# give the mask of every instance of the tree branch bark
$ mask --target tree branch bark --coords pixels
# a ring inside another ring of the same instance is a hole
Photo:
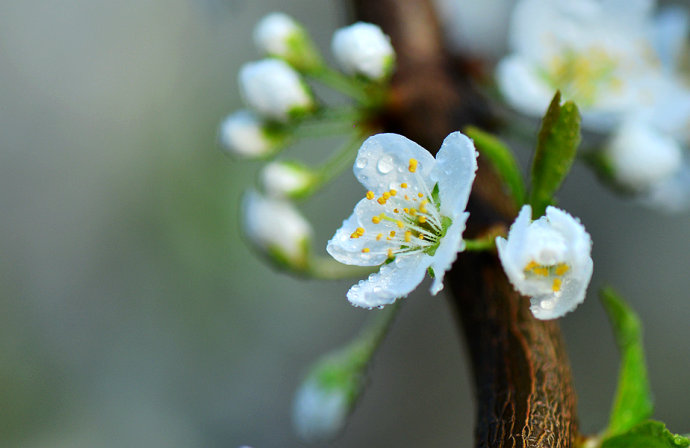
[[[529,300],[517,294],[507,280],[495,255],[462,253],[446,278],[452,294],[448,297],[464,332],[473,367],[477,404],[476,447],[573,447],[577,436],[576,401],[568,359],[557,321],[537,321],[529,310]],[[438,148],[447,134],[470,123],[488,127],[492,120],[489,107],[473,89],[466,74],[453,68],[455,63],[446,52],[431,0],[350,0],[350,4],[356,19],[379,24],[390,37],[397,53],[397,69],[393,81],[393,102],[382,124],[386,131],[399,132],[430,149]],[[466,235],[475,237],[494,225],[509,225],[517,212],[504,194],[497,179],[480,158],[480,167],[469,206],[470,220]]]

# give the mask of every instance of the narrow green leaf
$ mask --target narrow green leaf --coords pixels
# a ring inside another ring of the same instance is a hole
[[[500,140],[494,136],[473,126],[469,126],[464,129],[465,134],[473,140],[478,150],[491,163],[494,170],[500,177],[511,195],[517,207],[523,206],[525,199],[525,185],[518,165],[510,149]]]
[[[671,433],[662,422],[650,420],[640,423],[625,433],[611,437],[603,441],[601,448],[685,448],[690,446],[690,440],[683,436]]]
[[[529,202],[533,209],[533,216],[536,218],[543,215],[546,207],[553,202],[553,195],[559,188],[569,171],[574,159],[580,140],[580,116],[577,106],[571,100],[560,105],[561,93],[557,91],[542,121],[532,168],[531,191]]]
[[[642,340],[642,330],[639,318],[611,288],[605,288],[601,293],[601,299],[612,325],[617,344],[621,354],[621,363],[616,394],[613,404],[609,425],[606,431],[606,435],[617,435],[629,430],[634,426],[650,416],[653,411],[653,407],[647,373]]]

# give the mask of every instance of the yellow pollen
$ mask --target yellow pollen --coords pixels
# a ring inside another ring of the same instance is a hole
[[[561,264],[557,266],[555,271],[556,275],[561,276],[565,274],[569,269],[569,266],[565,264]]]
[[[525,271],[531,271],[538,267],[539,265],[533,260],[529,262],[524,268]]]
[[[424,224],[426,222],[427,218],[424,216],[418,216],[418,220],[420,224]]]
[[[540,275],[546,277],[550,276],[549,275],[548,269],[544,267],[537,267],[532,270],[536,275]]]
[[[427,200],[423,200],[420,204],[419,209],[422,213],[427,213],[427,211],[426,204],[428,204],[428,201]]]
[[[379,241],[382,239],[383,235],[384,234],[380,233],[376,236],[376,240]]]
[[[387,252],[387,255],[389,259],[393,259],[394,258],[393,251],[390,247]]]
[[[412,158],[409,161],[409,168],[408,166],[409,171],[413,173],[416,172],[418,164],[418,162],[416,159]]]
[[[417,212],[416,209],[412,208],[413,209],[410,209],[409,213],[410,215],[415,216]]]
[[[370,251],[370,249],[365,247],[365,248],[362,249],[362,253],[369,253]]]
[[[350,238],[355,239],[360,237],[360,235],[359,235],[355,232],[353,232],[350,237]]]
[[[390,237],[395,237],[396,233],[395,231],[390,231]]]
[[[393,189],[390,190],[390,195],[392,196],[396,196],[397,194],[397,190]]]
[[[365,229],[361,227],[357,227],[355,232],[360,236],[361,236],[365,233]]]
[[[386,200],[383,196],[379,198],[378,197],[377,201],[380,205],[384,205],[386,204]]]
[[[419,234],[419,238],[420,240],[424,240],[424,236],[423,234]]]
[[[558,292],[561,290],[562,284],[562,280],[559,278],[555,278],[553,281],[552,288],[553,292]]]
[[[387,192],[384,192],[382,195],[382,197],[386,200],[387,200],[391,197],[391,193]]]
[[[408,208],[403,208],[403,210],[405,213],[409,213],[410,211],[410,209]]]
[[[377,215],[372,217],[372,222],[375,224],[377,224],[381,222],[381,217]]]
[[[369,191],[366,193],[366,197],[369,201],[370,200],[374,199],[375,195],[373,191]]]
[[[419,199],[420,198],[424,197],[424,194],[420,192],[418,194]]]
[[[408,187],[408,184],[406,183],[401,183],[401,188],[405,189],[406,188]]]
[[[394,213],[399,213],[399,209],[395,208],[394,211]]]
[[[406,195],[403,197],[407,200],[411,200],[410,199],[408,195]]]
[[[397,220],[396,223],[397,227],[402,229],[404,227],[404,223],[400,220]]]
[[[412,232],[410,231],[406,231],[404,237],[405,242],[410,242],[411,240]]]

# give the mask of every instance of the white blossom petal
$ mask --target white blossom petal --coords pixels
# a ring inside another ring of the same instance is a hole
[[[435,295],[443,289],[443,283],[445,272],[449,270],[456,259],[459,252],[462,252],[465,248],[465,244],[462,237],[469,214],[465,212],[455,217],[451,226],[447,229],[446,234],[437,248],[430,266],[434,272],[434,278],[430,288],[430,292]]]
[[[390,263],[384,264],[377,273],[370,274],[368,278],[351,287],[347,294],[347,298],[353,305],[366,308],[380,307],[394,302],[398,298],[406,297],[411,292],[421,283],[431,262],[431,257],[424,254],[411,255],[413,256],[398,257]]]
[[[442,214],[451,217],[460,216],[466,208],[477,167],[476,159],[478,155],[471,139],[459,132],[454,132],[446,137],[436,157],[436,163],[430,175],[433,180],[438,183],[441,205],[440,210]]]
[[[336,60],[345,73],[352,75],[360,74],[374,80],[380,80],[388,76],[392,71],[395,55],[389,39],[376,24],[359,22],[336,31],[333,36],[331,47]]]

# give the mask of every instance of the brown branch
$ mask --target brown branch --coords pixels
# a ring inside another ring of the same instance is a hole
[[[477,407],[476,447],[572,447],[577,436],[576,404],[569,365],[558,324],[554,321],[545,322],[534,319],[529,310],[529,301],[516,293],[508,282],[496,257],[489,254],[462,254],[446,278],[453,295],[449,297],[463,330],[473,366]],[[491,118],[487,106],[476,93],[463,72],[452,70],[452,61],[445,51],[434,11],[429,0],[350,0],[356,19],[377,23],[390,35],[398,57],[397,71],[393,81],[394,100],[384,125],[387,131],[400,132],[428,148],[437,148],[448,133],[470,123],[486,126]],[[504,195],[498,181],[480,160],[480,168],[469,207],[471,215],[467,235],[476,235],[497,224],[509,224],[516,212]]]

